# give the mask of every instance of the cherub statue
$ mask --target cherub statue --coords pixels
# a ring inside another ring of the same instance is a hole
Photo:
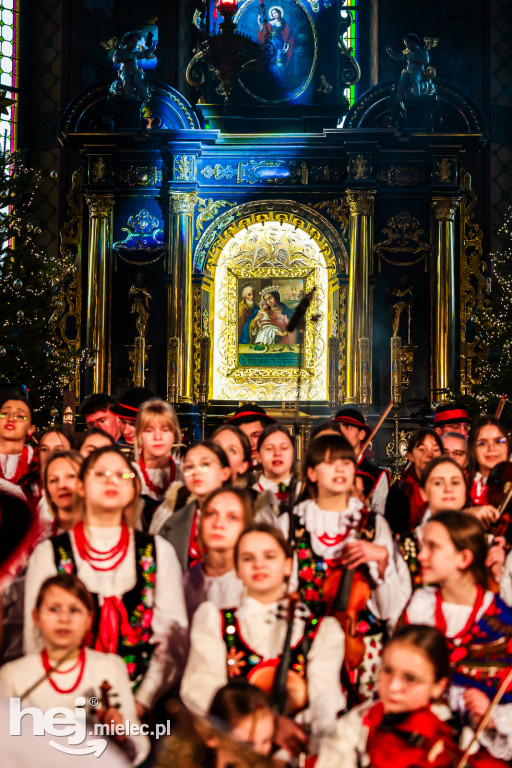
[[[119,46],[115,38],[107,43],[102,43],[103,47],[114,49],[113,62],[121,65],[118,74],[118,78],[111,84],[110,93],[116,96],[122,96],[133,99],[147,100],[149,96],[147,87],[144,81],[144,74],[137,64],[137,60],[153,58],[153,53],[157,44],[153,40],[153,35],[151,31],[146,35],[146,47],[138,44],[143,34],[139,31],[131,31],[124,34]]]
[[[396,101],[400,104],[408,97],[417,98],[421,96],[429,96],[435,94],[435,87],[431,78],[435,76],[435,69],[429,65],[429,50],[438,43],[439,38],[426,38],[422,41],[416,33],[407,33],[403,39],[406,49],[398,54],[391,48],[387,46],[386,51],[390,57],[396,60],[407,62],[406,68],[401,73],[396,91]]]

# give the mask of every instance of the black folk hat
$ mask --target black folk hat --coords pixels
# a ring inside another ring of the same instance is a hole
[[[141,387],[137,387],[127,391],[121,397],[119,401],[116,405],[109,406],[108,410],[124,420],[131,421],[135,421],[137,417],[140,406],[148,400],[155,397],[155,394],[149,389]]]
[[[372,429],[367,425],[366,425],[364,417],[362,413],[359,409],[349,406],[345,407],[342,407],[336,414],[332,421],[358,427],[360,430],[364,430],[367,436],[371,434]]]
[[[241,424],[259,421],[265,425],[277,423],[277,420],[273,417],[268,415],[262,407],[251,403],[240,406],[226,422],[237,426]]]
[[[470,418],[468,412],[462,407],[456,404],[442,404],[437,407],[434,416],[434,427],[440,427],[457,423],[470,423]]]

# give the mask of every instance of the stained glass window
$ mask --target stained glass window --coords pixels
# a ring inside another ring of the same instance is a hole
[[[19,26],[18,21],[19,13],[18,8],[19,0],[0,0],[0,91],[6,90],[6,98],[14,98],[18,82],[18,30]],[[17,109],[17,105],[7,106],[7,114],[0,114],[0,147],[13,151],[16,147]]]
[[[345,44],[348,49],[352,49],[352,53],[358,61],[359,57],[359,45],[358,22],[358,10],[359,0],[346,0],[343,10],[350,12],[353,21],[343,38]],[[344,93],[349,101],[351,107],[357,98],[357,85],[351,85]]]

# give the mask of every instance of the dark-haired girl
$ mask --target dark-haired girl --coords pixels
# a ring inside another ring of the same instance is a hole
[[[98,607],[93,644],[96,649],[119,654],[124,658],[134,686],[138,711],[141,716],[179,675],[187,623],[179,565],[173,548],[162,539],[133,530],[126,521],[138,499],[140,488],[138,478],[127,458],[117,448],[105,447],[94,452],[85,460],[80,471],[77,493],[83,499],[84,517],[71,531],[49,539],[38,546],[29,561],[26,584],[25,629],[25,650],[31,652],[39,647],[39,639],[33,623],[30,606],[34,604],[41,582],[58,572],[76,573],[93,595]]]
[[[470,492],[472,507],[471,512],[477,516],[487,529],[499,516],[498,510],[487,502],[487,484],[490,473],[498,464],[508,461],[510,450],[510,442],[506,427],[500,420],[493,416],[483,416],[474,421],[471,428],[468,444],[474,468],[474,472],[471,478]]]
[[[245,678],[255,685],[270,690],[276,665],[283,649],[287,628],[285,591],[288,579],[292,571],[291,551],[281,532],[273,526],[263,523],[255,523],[243,532],[238,541],[235,554],[237,571],[246,589],[246,595],[238,608],[221,611],[211,602],[202,603],[195,614],[191,630],[191,648],[180,692],[186,706],[194,712],[205,714],[216,692],[230,680]],[[285,717],[291,733],[288,743],[293,745],[292,751],[298,751],[308,740],[300,724],[310,722],[313,750],[317,749],[320,738],[333,729],[337,712],[345,706],[339,683],[339,676],[343,655],[343,635],[336,621],[330,617],[319,622],[303,605],[295,614],[292,627],[290,667],[286,683],[286,712],[290,715],[298,713],[295,723]]]
[[[214,432],[211,439],[224,450],[228,458],[231,469],[231,485],[246,485],[246,474],[251,466],[252,461],[251,450],[251,444],[246,434],[240,429],[234,425],[230,424],[224,424]]]
[[[199,521],[205,501],[210,494],[228,481],[231,475],[231,469],[225,452],[220,446],[210,440],[205,440],[196,443],[187,449],[183,457],[182,469],[185,485],[177,494],[169,493],[155,513],[150,530],[157,533],[171,543],[175,550],[183,572],[201,560],[202,554],[198,539]]]
[[[450,670],[447,645],[442,633],[430,626],[412,625],[401,629],[386,643],[378,676],[378,702],[361,704],[338,721],[335,737],[324,741],[316,768],[357,768],[362,765],[370,765],[374,768],[409,768],[413,766],[432,766],[436,768],[450,768],[457,765],[462,753],[453,737],[451,728],[436,714],[444,715],[443,708],[436,704],[447,687],[450,679]],[[478,762],[467,764],[491,768],[506,765],[481,751],[477,754]]]
[[[414,593],[405,613],[406,623],[421,623],[436,627],[446,637],[450,652],[450,662],[453,672],[453,683],[449,692],[450,707],[473,728],[477,726],[512,662],[512,654],[509,649],[512,632],[512,611],[499,596],[488,590],[486,565],[487,547],[484,532],[480,523],[474,516],[459,512],[441,512],[430,519],[423,531],[423,544],[419,557],[425,586]],[[512,760],[512,696],[506,693],[479,739],[480,743],[499,759]]]
[[[257,494],[255,505],[255,516],[257,520],[275,524],[279,515],[286,511],[292,506],[296,497],[296,487],[294,479],[295,448],[289,431],[280,424],[269,424],[259,436],[256,456],[261,467],[261,473],[252,490]]]
[[[391,487],[386,502],[385,515],[393,532],[398,533],[412,530],[421,523],[428,504],[422,496],[420,479],[423,471],[427,464],[434,458],[441,455],[443,448],[441,439],[434,430],[427,428],[422,428],[415,431],[410,437],[407,449],[407,458],[409,463],[403,472],[399,482]]]
[[[353,687],[367,694],[366,684],[371,685],[371,674],[386,621],[392,628],[410,596],[410,581],[404,564],[404,579],[399,578],[391,533],[383,516],[366,510],[360,500],[353,496],[356,462],[353,450],[344,436],[327,434],[319,436],[309,444],[304,463],[305,471],[312,498],[300,503],[291,514],[280,519],[280,525],[296,550],[294,577],[291,583],[292,588],[297,587],[302,599],[315,614],[320,616],[332,611],[340,580],[347,580],[347,571],[358,569],[367,578],[369,599],[356,622],[358,636],[364,649],[361,660],[351,672]],[[364,659],[365,673],[361,665]]]
[[[125,664],[117,655],[101,653],[85,646],[86,638],[93,624],[95,605],[91,595],[80,580],[72,574],[61,573],[44,581],[40,588],[32,611],[34,624],[40,632],[43,640],[43,647],[40,653],[33,653],[3,666],[0,670],[0,692],[12,698],[22,698],[21,707],[36,707],[44,713],[53,708],[65,707],[75,712],[76,697],[84,697],[84,702],[94,696],[101,701],[101,685],[106,681],[110,684],[110,695],[122,710],[112,707],[99,713],[101,722],[125,725],[127,719],[140,728],[129,678]],[[138,766],[149,753],[149,740],[146,735],[113,736],[122,748],[131,746],[135,752],[133,763]],[[92,728],[94,716],[89,709],[87,715],[87,733]]]

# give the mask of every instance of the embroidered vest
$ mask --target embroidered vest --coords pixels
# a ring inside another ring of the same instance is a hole
[[[130,638],[120,635],[117,652],[125,661],[134,692],[142,680],[147,669],[153,649],[149,642],[152,634],[151,625],[153,612],[156,572],[156,550],[154,537],[135,530],[136,582],[133,588],[122,595],[121,601],[125,606],[131,631]],[[51,539],[57,571],[76,574],[77,570],[69,534],[66,532]],[[95,605],[95,623],[93,627],[93,643],[97,635],[100,612],[98,594],[91,592]]]
[[[301,599],[315,615],[326,615],[326,603],[324,597],[324,591],[325,581],[328,575],[336,566],[336,562],[325,560],[322,555],[317,555],[313,552],[310,533],[295,516],[294,528],[295,538],[295,547],[298,563],[298,590]],[[375,513],[369,511],[363,534],[363,538],[368,541],[373,541],[375,534]]]
[[[265,659],[248,646],[242,637],[235,609],[225,609],[220,611],[222,622],[222,632],[227,651],[227,670],[229,679],[241,676],[250,680],[254,673],[264,665],[269,666],[277,666],[279,659]],[[294,671],[301,677],[305,677],[307,665],[307,657],[309,650],[321,624],[321,619],[312,616],[306,623],[304,634],[297,644],[291,649],[290,670]]]
[[[400,552],[409,569],[411,577],[413,591],[423,586],[423,581],[421,573],[421,566],[418,559],[419,550],[421,549],[416,533],[413,531],[395,534]]]

